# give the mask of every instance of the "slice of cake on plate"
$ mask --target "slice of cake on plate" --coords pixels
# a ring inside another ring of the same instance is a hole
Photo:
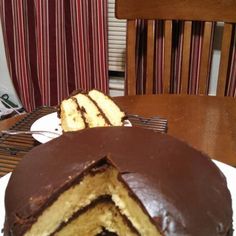
[[[115,103],[112,98],[97,90],[93,89],[87,93],[79,92],[75,93],[67,99],[63,100],[60,105],[59,115],[61,119],[61,124],[62,128],[65,132],[70,131],[74,131],[83,129],[88,127],[90,128],[94,127],[115,126],[122,126],[125,115]]]

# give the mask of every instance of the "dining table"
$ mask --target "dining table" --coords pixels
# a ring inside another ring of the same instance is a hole
[[[139,115],[148,118],[156,116],[167,119],[168,125],[167,134],[163,135],[170,135],[182,141],[206,154],[211,158],[232,166],[236,168],[236,100],[231,97],[225,97],[197,95],[186,95],[164,94],[162,95],[140,95],[113,97],[117,105],[127,114]],[[31,135],[22,138],[22,136],[18,138],[3,134],[0,138],[0,177],[12,171],[26,153],[36,146],[42,144],[35,140]],[[32,112],[21,115],[18,115],[0,122],[0,131],[4,130],[13,129],[25,130],[29,129],[36,120],[45,115],[56,111],[56,107],[41,107]]]

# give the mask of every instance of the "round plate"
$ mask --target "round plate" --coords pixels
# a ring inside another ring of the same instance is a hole
[[[58,117],[56,112],[49,114],[42,117],[36,120],[32,125],[30,129],[32,131],[48,131],[58,133],[60,137],[61,133],[62,135],[61,121]],[[43,134],[34,134],[32,135],[34,139],[41,143],[45,143],[53,139],[50,134],[50,138],[46,133]],[[132,126],[130,121],[129,120],[125,120],[124,122],[124,126]],[[55,135],[55,138],[59,136],[58,135]]]
[[[62,133],[61,122],[57,115],[57,111],[53,113],[49,114],[42,117],[36,120],[32,125],[30,129],[32,131],[47,131],[54,132],[59,134],[59,137]],[[53,139],[53,137],[48,137],[45,132],[45,134],[34,134],[32,135],[34,139],[35,139],[41,143],[45,143]],[[58,137],[58,135],[55,135],[55,137]]]

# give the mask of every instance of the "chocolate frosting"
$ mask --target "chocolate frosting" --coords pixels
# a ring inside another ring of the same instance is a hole
[[[13,172],[6,190],[5,200],[6,212],[4,235],[22,235],[24,231],[28,229],[38,216],[56,197],[61,192],[78,180],[88,165],[108,155],[119,169],[125,181],[142,203],[159,228],[163,231],[164,235],[232,235],[232,215],[231,196],[226,183],[226,179],[216,165],[211,161],[209,157],[186,144],[170,136],[157,133],[151,130],[131,127],[107,127],[105,128],[93,128],[71,133],[65,133],[60,137],[37,147],[28,153]]]

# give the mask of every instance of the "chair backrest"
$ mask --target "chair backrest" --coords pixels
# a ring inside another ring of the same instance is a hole
[[[199,63],[197,88],[195,94],[208,94],[209,88],[209,82],[212,54],[212,43],[213,39],[215,22],[224,22],[223,27],[224,27],[221,48],[221,53],[218,77],[217,90],[217,95],[225,95],[229,94],[230,87],[235,86],[235,79],[236,73],[232,78],[232,66],[233,58],[232,50],[235,49],[235,29],[234,22],[236,22],[236,1],[220,0],[222,1],[210,0],[120,0],[116,0],[115,11],[116,17],[120,19],[127,19],[127,39],[126,62],[126,91],[128,95],[137,94],[137,54],[136,50],[137,38],[137,19],[141,19],[145,20],[147,28],[146,33],[146,64],[144,87],[144,93],[154,93],[154,74],[155,67],[154,63],[156,48],[156,20],[162,20],[163,24],[163,52],[163,60],[161,63],[162,76],[161,80],[162,88],[161,92],[167,93],[171,92],[171,86],[173,86],[171,79],[171,75],[173,67],[174,54],[173,45],[173,26],[174,22],[181,21],[183,29],[181,38],[182,42],[181,52],[178,57],[181,57],[181,68],[178,73],[181,79],[178,92],[176,93],[190,93],[190,83],[189,76],[191,72],[191,66],[193,42],[192,38],[194,22],[199,22],[203,24],[202,33],[201,49],[199,56]]]

